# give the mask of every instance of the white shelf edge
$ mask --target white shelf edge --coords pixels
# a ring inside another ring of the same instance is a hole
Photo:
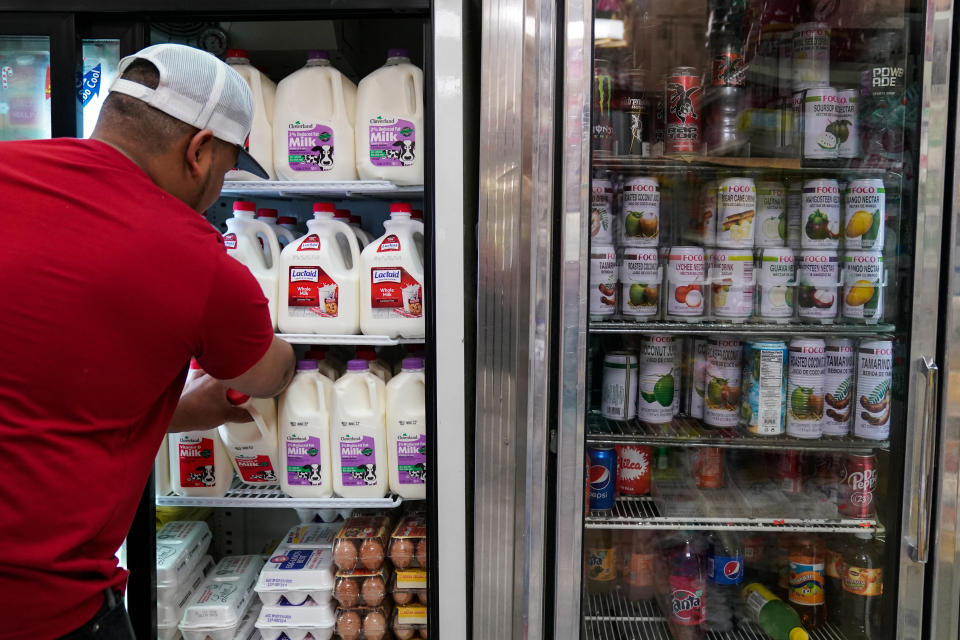
[[[236,497],[232,496],[216,497],[190,497],[169,495],[156,497],[155,501],[158,506],[232,507],[279,508],[316,509],[387,509],[399,507],[404,500],[398,496],[389,496],[385,498],[329,498],[325,499],[303,498],[293,498],[285,496],[271,497]],[[275,491],[280,492],[277,486]]]
[[[425,338],[392,338],[380,335],[330,335],[308,334],[276,333],[277,337],[293,344],[342,345],[358,345],[389,346],[403,344],[425,344]]]
[[[354,181],[225,181],[220,193],[228,195],[259,194],[264,195],[269,194],[281,197],[286,196],[323,195],[327,194],[360,195],[380,195],[397,194],[418,195],[424,192],[424,185],[400,186],[388,181],[370,180],[358,180]]]

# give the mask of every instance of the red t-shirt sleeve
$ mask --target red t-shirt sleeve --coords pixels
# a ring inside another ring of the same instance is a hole
[[[274,333],[267,302],[256,280],[246,267],[224,253],[216,262],[216,274],[202,314],[198,349],[196,357],[202,369],[217,379],[230,379],[242,375],[261,359],[272,343]]]

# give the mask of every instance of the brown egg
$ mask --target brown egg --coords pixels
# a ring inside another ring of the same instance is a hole
[[[422,539],[417,543],[416,548],[416,558],[421,567],[426,568],[427,564],[427,544],[426,539]]]
[[[421,589],[417,591],[417,596],[420,602],[425,605],[427,604],[427,589]]]
[[[337,632],[340,636],[342,640],[357,640],[360,634],[361,628],[361,621],[359,615],[353,611],[345,611],[340,614],[337,623]]]
[[[426,625],[422,625],[418,627],[418,630],[422,638],[425,640],[427,639],[428,629]]]
[[[343,607],[348,608],[354,607],[358,601],[360,590],[357,581],[347,578],[340,578],[337,583],[334,592],[334,596]]]
[[[394,634],[398,640],[408,640],[412,638],[414,634],[414,630],[412,627],[408,627],[404,626],[400,627],[394,626]]]
[[[351,570],[357,565],[357,549],[355,545],[352,541],[345,539],[338,540],[334,549],[334,562],[340,570]]]
[[[393,540],[390,549],[390,556],[392,561],[396,568],[401,569],[405,569],[412,563],[415,551],[415,546],[413,542],[405,538],[400,538]]]
[[[362,586],[361,590],[364,603],[368,606],[378,606],[383,600],[386,594],[384,581],[382,577],[378,576],[373,576],[364,580]]]
[[[387,623],[384,615],[379,612],[375,611],[367,614],[364,620],[363,627],[365,636],[365,640],[382,640],[386,634],[387,628]]]
[[[380,540],[371,538],[364,541],[360,549],[360,560],[363,566],[368,569],[377,569],[383,564],[384,556],[384,551],[383,546]]]
[[[394,602],[398,605],[405,605],[409,603],[413,598],[413,592],[406,590],[401,590],[393,592],[393,597]]]

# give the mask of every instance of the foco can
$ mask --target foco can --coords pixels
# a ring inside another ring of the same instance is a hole
[[[857,351],[857,404],[855,408],[854,435],[859,438],[874,440],[885,440],[889,438],[890,426],[891,395],[893,360],[893,341],[878,340],[861,342]]]
[[[704,294],[703,285],[706,279],[705,253],[703,247],[679,246],[670,248],[667,272],[667,314],[680,320],[693,321],[704,315]]]
[[[639,382],[639,390],[637,416],[641,421],[654,424],[664,424],[672,422],[677,396],[676,392],[678,372],[678,355],[675,341],[668,335],[645,336],[641,343],[638,374]]]
[[[787,191],[787,246],[795,250],[801,248],[801,232],[802,206],[803,194],[801,186],[798,182],[791,182]]]
[[[614,240],[613,233],[613,192],[611,180],[602,178],[593,178],[591,192],[591,208],[590,229],[591,239],[594,243],[605,244],[612,244]]]
[[[616,311],[616,295],[618,271],[616,254],[612,245],[595,245],[590,248],[590,278],[589,315],[591,320],[600,320],[613,315]]]
[[[781,435],[785,428],[785,417],[788,352],[785,341],[751,341],[745,346],[744,357],[740,424],[745,427],[749,434],[759,436]]]
[[[763,181],[757,184],[757,220],[754,245],[758,247],[786,247],[787,237],[786,192],[782,183],[773,181]]]
[[[633,419],[636,415],[638,379],[638,360],[636,356],[626,351],[614,351],[606,354],[603,363],[601,414],[608,419],[622,421]]]
[[[740,411],[741,368],[742,344],[737,340],[710,338],[707,345],[705,383],[704,424],[711,427],[732,427],[737,425]]]
[[[843,295],[842,316],[847,319],[864,322],[879,322],[883,315],[883,295],[885,274],[883,254],[878,251],[849,251],[844,254],[843,271]]]
[[[777,322],[785,322],[793,317],[796,281],[795,280],[795,261],[794,250],[787,248],[765,248],[760,251],[759,264],[759,272],[757,276],[757,283],[759,302],[758,308],[760,317]]]
[[[877,459],[875,455],[867,453],[854,453],[846,456],[841,464],[838,497],[838,510],[844,517],[859,519],[868,519],[874,516],[875,512],[874,494],[878,483]]]
[[[816,22],[799,24],[794,28],[792,38],[792,65],[793,87],[794,91],[799,91],[813,87],[823,87],[829,85],[830,75],[830,29],[827,24]]]
[[[645,495],[649,493],[650,488],[652,461],[652,450],[650,446],[630,445],[616,445],[618,460],[617,488],[620,495]]]
[[[712,253],[711,266],[712,270],[711,293],[711,308],[714,316],[736,320],[746,320],[752,315],[754,298],[754,268],[752,251],[748,249],[714,249]]]
[[[836,136],[838,145],[838,158],[851,159],[859,157],[859,136],[857,123],[858,119],[859,89],[846,89],[837,91],[836,119],[827,128],[827,132],[831,133]]]
[[[836,251],[802,251],[797,276],[798,287],[796,295],[799,317],[808,321],[832,324],[837,314],[837,304],[839,272],[839,259]]]
[[[795,338],[790,341],[789,352],[787,433],[792,437],[808,439],[820,438],[822,434],[823,401],[825,374],[825,343],[823,339],[807,338]]]
[[[666,77],[665,151],[667,155],[699,154],[701,146],[701,124],[702,118],[701,107],[702,89],[699,75],[693,67],[675,67]]]
[[[803,92],[802,137],[802,158],[814,160],[835,160],[838,156],[838,140],[836,135],[830,131],[836,119],[837,103],[838,97],[835,89],[827,87],[812,89],[808,89]]]
[[[843,232],[845,248],[856,250],[882,250],[884,246],[885,219],[886,215],[884,182],[880,179],[859,179],[851,181],[845,193]]]
[[[840,194],[838,181],[830,179],[818,179],[805,182],[803,187],[802,206],[802,223],[801,246],[806,249],[825,248],[835,249],[839,246],[841,209],[840,202]]]
[[[659,238],[660,200],[660,192],[659,183],[655,177],[635,177],[626,179],[623,185],[621,206],[622,214],[620,221],[620,226],[621,245],[628,246],[657,247]]]
[[[614,447],[591,447],[589,451],[590,467],[588,476],[590,496],[590,513],[605,513],[613,509],[616,497],[617,459]]]
[[[718,188],[716,234],[716,246],[728,248],[752,248],[754,243],[754,233],[757,202],[757,190],[753,179],[744,177],[722,179]]]
[[[687,404],[686,409],[689,416],[698,419],[703,420],[704,410],[706,363],[706,354],[707,340],[703,338],[694,338],[692,342],[692,358],[690,383],[687,387]]]
[[[641,248],[627,247],[623,251],[619,269],[621,288],[621,314],[637,320],[646,320],[657,316],[660,290],[660,270],[657,248]]]
[[[851,414],[855,403],[852,401],[856,391],[854,384],[854,348],[851,340],[843,338],[827,338],[825,347],[826,365],[824,383],[824,397],[825,409],[822,423],[822,432],[823,436],[838,437],[848,436],[850,430]]]
[[[698,206],[696,215],[690,217],[691,233],[691,242],[705,246],[715,246],[716,234],[718,183],[713,179],[702,183],[700,191]]]
[[[701,489],[714,489],[723,487],[724,461],[723,449],[715,447],[701,447],[695,452],[694,476],[696,486]]]

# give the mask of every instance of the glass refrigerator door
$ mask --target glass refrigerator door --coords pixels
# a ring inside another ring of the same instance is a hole
[[[50,85],[50,39],[46,36],[22,36],[0,35],[0,141],[50,138],[51,134]]]
[[[919,618],[929,494],[922,482],[926,436],[932,427],[922,399],[933,387],[932,341],[936,327],[916,314],[938,296],[925,262],[941,220],[927,206],[939,183],[923,168],[927,142],[937,135],[920,109],[936,88],[922,80],[926,11],[920,3],[711,0],[678,3],[655,0],[601,0],[579,9],[594,29],[582,48],[582,72],[575,65],[577,3],[567,3],[567,107],[589,107],[589,161],[581,164],[581,196],[580,255],[564,254],[565,268],[579,257],[579,300],[562,299],[563,322],[577,314],[586,332],[583,350],[566,349],[561,381],[561,415],[575,405],[583,417],[583,431],[561,424],[559,461],[584,469],[586,483],[559,498],[584,501],[581,567],[565,566],[580,575],[580,620],[564,620],[570,587],[557,575],[557,637],[608,638],[921,638]],[[563,573],[565,544],[578,545],[559,511],[558,572]],[[575,158],[567,149],[566,179],[570,185]],[[577,78],[592,83],[578,97]]]

